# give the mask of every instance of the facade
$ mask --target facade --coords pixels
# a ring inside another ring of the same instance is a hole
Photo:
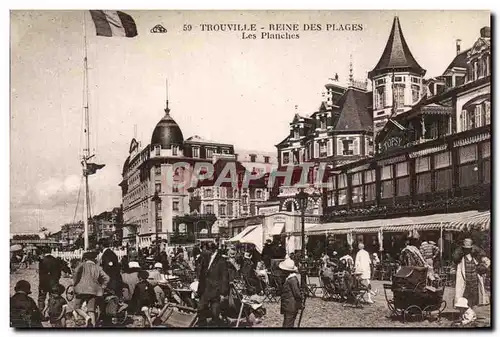
[[[373,157],[338,167],[338,172],[330,177],[331,186],[326,193],[326,205],[324,221],[349,221],[383,217],[387,218],[413,214],[430,214],[440,212],[454,212],[472,210],[489,210],[491,206],[491,64],[490,27],[484,27],[473,47],[457,55],[450,65],[439,78],[426,82],[425,94],[416,105],[401,113],[390,118],[377,135],[377,154]]]
[[[253,172],[258,172],[261,174],[269,173],[278,167],[278,164],[276,154],[271,152],[253,151],[238,149],[235,154],[236,160],[242,164],[248,171]]]
[[[83,221],[79,221],[81,222],[64,224],[61,228],[61,240],[64,242],[72,244],[79,238],[83,237],[84,231],[84,226]],[[94,230],[93,226],[89,226],[88,231],[89,229],[89,236],[93,234]]]
[[[143,147],[135,138],[131,142],[128,156],[123,166],[121,187],[122,191],[124,227],[123,232],[123,242],[147,246],[153,243],[156,238],[173,242],[186,242],[192,240],[200,233],[217,233],[220,228],[227,228],[227,220],[244,215],[256,214],[255,203],[268,199],[268,193],[261,182],[258,186],[252,183],[247,189],[233,188],[229,185],[218,187],[213,186],[219,175],[227,163],[235,163],[240,179],[247,168],[237,160],[233,145],[208,140],[195,136],[185,139],[180,128],[171,116],[167,105],[164,116],[155,127],[149,144]],[[191,188],[192,171],[197,163],[209,163],[215,166],[213,178],[199,182],[197,186]],[[259,160],[256,165],[272,165],[272,159],[255,152]],[[174,164],[179,162],[187,163],[189,167],[179,168],[172,172]],[[248,165],[254,163],[249,155]],[[169,184],[169,176],[173,177]]]

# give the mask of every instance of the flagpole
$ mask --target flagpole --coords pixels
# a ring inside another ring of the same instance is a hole
[[[84,215],[84,251],[88,250],[89,246],[89,238],[88,221],[90,212],[89,211],[89,188],[88,181],[87,162],[89,158],[90,154],[90,141],[89,118],[89,101],[88,78],[87,48],[86,25],[86,18],[85,11],[83,11],[83,24],[84,46],[84,103],[84,112],[85,124],[84,128],[85,138],[85,147],[83,153],[83,159],[82,163],[83,167],[83,172],[85,179]]]

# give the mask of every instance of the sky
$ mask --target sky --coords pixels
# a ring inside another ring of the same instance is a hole
[[[194,135],[221,142],[234,144],[235,148],[276,152],[275,146],[289,133],[289,123],[296,112],[307,115],[318,109],[325,83],[338,72],[341,84],[347,80],[351,54],[355,78],[364,79],[377,62],[385,46],[394,16],[399,16],[404,35],[414,57],[427,72],[426,77],[439,76],[455,56],[455,39],[462,39],[462,50],[470,47],[478,39],[480,27],[491,25],[489,12],[480,11],[241,11],[125,11],[134,18],[138,28],[138,36],[134,38],[115,38],[97,37],[88,11],[11,11],[11,117],[10,121],[11,171],[10,183],[11,233],[32,232],[43,226],[54,232],[64,223],[82,219],[82,204],[76,209],[81,180],[80,160],[84,143],[82,133],[84,26],[87,34],[91,124],[91,150],[96,153],[96,161],[107,165],[90,179],[92,213],[96,214],[121,204],[121,192],[119,186],[121,171],[135,129],[137,138],[144,145],[149,143],[153,129],[164,113],[167,77],[171,114],[182,130],[185,139]],[[292,40],[243,40],[239,32],[201,32],[201,23],[255,23],[258,27],[281,23],[316,24],[363,24],[363,31],[299,32],[301,38]],[[169,31],[165,34],[151,34],[150,29],[159,23]],[[193,26],[192,31],[183,31],[183,24]]]

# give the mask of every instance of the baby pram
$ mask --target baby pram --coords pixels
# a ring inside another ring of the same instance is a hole
[[[388,307],[393,317],[402,317],[403,321],[418,320],[422,320],[429,317],[434,313],[439,317],[446,307],[446,301],[443,300],[444,290],[445,287],[439,279],[431,281],[427,278],[427,267],[401,267],[399,271],[394,275],[392,284],[384,284],[384,292]],[[393,295],[392,299],[388,295],[388,290],[392,290]]]

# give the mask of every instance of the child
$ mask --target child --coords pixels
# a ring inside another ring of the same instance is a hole
[[[284,316],[283,327],[294,327],[295,320],[299,311],[302,307],[302,296],[299,285],[299,277],[294,261],[290,259],[286,259],[279,264],[279,268],[287,274],[288,274],[284,283],[281,296],[281,312]]]
[[[50,322],[53,327],[66,327],[66,320],[65,315],[67,311],[67,301],[63,298],[62,294],[64,293],[65,289],[63,285],[57,284],[51,289],[48,306],[48,314]]]
[[[31,292],[31,286],[29,282],[25,280],[21,280],[16,283],[15,290],[16,293],[10,298],[10,321],[11,327],[18,328],[25,328],[42,327],[42,315],[33,299],[29,295]]]
[[[466,298],[460,297],[455,304],[455,307],[459,309],[461,316],[459,321],[458,322],[454,322],[454,325],[463,326],[467,325],[473,322],[477,319],[477,317],[475,313],[468,305],[468,301]]]
[[[151,318],[151,314],[154,309],[153,307],[156,301],[156,297],[153,286],[148,282],[149,272],[141,270],[138,274],[139,282],[135,287],[133,295],[131,302],[131,307],[132,311],[139,312],[144,314],[150,326],[152,327],[153,323]]]

